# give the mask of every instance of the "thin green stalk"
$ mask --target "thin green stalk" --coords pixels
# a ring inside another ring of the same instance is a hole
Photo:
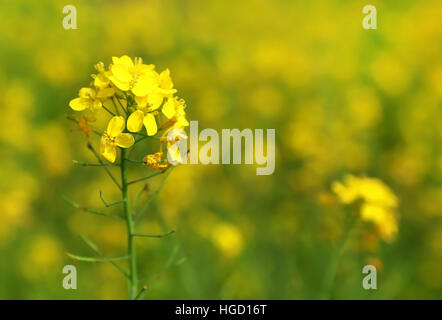
[[[124,107],[120,101],[118,97],[115,96],[115,98],[120,106],[126,114],[127,116],[128,114],[128,112],[126,108],[124,108]]]
[[[113,116],[115,116],[115,114],[103,105],[102,104],[103,109],[107,111],[107,112]]]
[[[137,233],[133,233],[133,236],[138,237],[156,238],[161,238],[166,237],[175,233],[175,230],[172,230],[168,232],[163,234],[149,234]]]
[[[97,254],[101,257],[104,257],[104,254],[98,248],[96,244],[94,243],[89,239],[83,235],[80,235],[80,237],[86,244],[89,248],[90,248]],[[107,261],[112,265],[127,278],[129,278],[129,276],[127,272],[125,270],[112,260],[111,261]]]
[[[111,100],[115,109],[115,110],[118,116],[119,114],[120,116],[120,113],[116,104],[113,98]]]
[[[334,283],[335,283],[336,276],[340,261],[345,248],[352,232],[355,228],[357,221],[357,217],[351,217],[342,237],[338,243],[337,246],[332,254],[330,266],[326,269],[326,273],[324,277],[323,285],[321,294],[319,299],[327,300],[331,298]]]
[[[147,180],[158,175],[164,174],[170,167],[167,168],[159,172],[157,172],[148,176],[142,178],[136,179],[127,183],[130,185],[131,184],[137,183],[142,181]]]
[[[112,202],[107,202],[104,198],[101,190],[99,190],[99,194],[100,198],[105,206],[108,207],[112,206],[117,204],[124,203],[124,200],[119,200]]]
[[[160,192],[172,171],[173,171],[174,167],[170,167],[170,168],[167,174],[163,180],[160,184],[157,190],[153,193],[140,210],[139,210],[134,219],[137,222],[146,211],[151,202],[153,201],[158,194]]]
[[[137,208],[140,199],[144,192],[146,194],[149,189],[147,182],[146,184],[144,184],[142,188],[139,190],[134,199],[133,206],[133,208]],[[137,214],[135,214],[135,221],[137,220],[136,217]]]
[[[143,296],[146,290],[147,290],[147,286],[145,286],[147,285],[143,286],[139,293],[138,293],[134,299],[135,300],[140,300]]]
[[[80,206],[80,205],[69,198],[66,195],[62,194],[61,193],[61,197],[74,208],[79,209],[83,211],[97,215],[110,217],[120,219],[124,219],[124,218],[118,215],[115,215],[102,212],[91,208],[85,207]]]
[[[124,202],[124,211],[126,219],[127,228],[128,244],[129,266],[129,279],[128,283],[129,289],[129,299],[133,300],[137,297],[138,291],[138,280],[136,258],[135,242],[134,229],[134,223],[131,211],[130,200],[128,194],[128,185],[126,171],[125,149],[121,149],[121,182],[122,198]]]
[[[76,255],[68,252],[66,252],[66,255],[75,260],[86,262],[107,262],[114,261],[125,260],[129,258],[129,256],[128,255],[113,257],[89,257]]]
[[[108,168],[106,167],[108,166],[103,166],[103,168],[109,176],[119,189],[121,189],[122,188],[116,179],[112,174]],[[93,146],[89,143],[88,142],[87,146],[93,153],[101,165],[104,165],[104,163],[101,159],[99,155]]]
[[[73,163],[76,165],[88,167],[90,166],[93,167],[112,166],[119,166],[119,164],[107,163],[88,163],[76,160],[73,160]]]
[[[141,160],[135,160],[127,158],[125,160],[129,161],[128,162],[140,164],[144,162]]]

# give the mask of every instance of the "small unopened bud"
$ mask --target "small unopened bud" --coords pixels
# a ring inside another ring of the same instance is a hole
[[[96,64],[94,66],[97,71],[101,73],[105,72],[104,63],[100,61],[101,62],[99,62]]]

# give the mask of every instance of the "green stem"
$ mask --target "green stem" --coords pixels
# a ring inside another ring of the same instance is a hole
[[[330,264],[326,271],[324,278],[322,291],[320,297],[321,300],[327,300],[331,299],[333,287],[335,282],[336,276],[341,258],[348,241],[353,230],[354,230],[357,223],[357,216],[349,218],[349,222],[346,223],[346,228],[342,237],[338,243],[337,246],[332,254]]]
[[[133,236],[138,237],[156,238],[161,238],[166,237],[176,232],[174,231],[176,230],[172,230],[168,232],[163,234],[149,234],[137,233],[133,233]]]
[[[107,112],[113,116],[114,116],[116,115],[107,108],[103,105],[102,104],[103,109],[107,111]]]
[[[142,215],[145,214],[146,211],[151,202],[152,202],[161,190],[165,184],[166,181],[169,176],[174,168],[175,167],[171,167],[168,172],[166,176],[161,183],[158,188],[150,197],[136,215],[134,219],[136,221],[141,218]]]
[[[129,115],[127,109],[125,108],[124,107],[120,101],[118,97],[115,96],[115,98],[120,106],[126,114],[127,116]]]
[[[116,179],[109,170],[104,164],[104,163],[101,159],[99,155],[92,145],[92,144],[88,142],[87,146],[93,153],[101,165],[103,165],[103,168],[115,184],[116,184],[119,189],[121,189],[121,187],[120,185]]]
[[[161,171],[155,173],[148,176],[133,180],[133,181],[128,182],[128,184],[132,184],[146,180],[147,180],[158,175],[164,174],[170,167],[167,168]]]
[[[127,228],[128,244],[129,266],[129,278],[128,282],[129,292],[129,299],[133,300],[137,297],[138,291],[138,280],[136,258],[135,242],[134,229],[134,223],[131,211],[130,200],[128,194],[128,183],[127,181],[126,170],[125,149],[121,149],[121,182],[122,198],[124,202],[124,211],[126,219]]]

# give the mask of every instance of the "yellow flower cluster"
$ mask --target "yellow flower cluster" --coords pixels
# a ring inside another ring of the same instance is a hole
[[[101,138],[101,145],[100,152],[109,162],[115,162],[118,147],[123,148],[129,148],[136,142],[130,133],[139,133],[144,126],[147,136],[155,136],[159,131],[163,131],[160,141],[165,142],[168,132],[173,129],[183,129],[189,125],[186,117],[184,100],[175,96],[176,90],[171,79],[168,68],[160,73],[155,72],[155,65],[145,65],[140,57],[132,60],[127,54],[120,57],[112,57],[112,64],[106,69],[102,61],[95,65],[98,74],[92,75],[93,80],[90,87],[81,88],[77,98],[70,101],[69,106],[76,111],[90,110],[95,111],[103,108],[113,116]],[[158,158],[159,153],[151,156],[150,167],[160,169],[164,167]],[[110,100],[114,105],[116,114],[110,111],[104,104]],[[172,153],[173,160],[180,163],[179,154]],[[176,142],[167,141],[168,148]],[[120,109],[124,116],[120,116]],[[161,108],[161,113],[157,111]]]
[[[358,200],[362,201],[360,213],[362,220],[371,222],[376,226],[379,233],[382,238],[387,241],[391,241],[395,236],[398,230],[398,226],[396,210],[398,203],[398,199],[390,189],[380,179],[365,177],[357,177],[349,175],[344,178],[344,182],[333,182],[332,189],[337,195],[340,201],[345,204],[349,204]]]

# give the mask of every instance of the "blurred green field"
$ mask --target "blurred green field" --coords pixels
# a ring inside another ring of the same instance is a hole
[[[65,116],[73,113],[67,104],[90,79],[95,62],[111,63],[111,56],[138,56],[162,69],[169,68],[180,97],[186,99],[188,120],[198,120],[200,128],[276,128],[276,169],[272,176],[256,176],[254,166],[214,165],[184,165],[176,168],[139,227],[152,233],[176,229],[175,235],[162,239],[138,239],[139,273],[149,288],[145,299],[314,299],[325,297],[335,299],[442,299],[442,1],[370,1],[378,10],[378,30],[364,30],[361,25],[365,1],[335,0],[159,1],[42,1],[7,0],[0,3],[0,151],[0,299],[126,299],[127,281],[109,264],[76,262],[64,255],[66,251],[87,255],[93,254],[78,235],[84,235],[96,242],[107,255],[117,255],[126,250],[125,224],[71,208],[61,197],[63,193],[85,206],[102,207],[98,191],[102,190],[109,200],[119,195],[102,169],[75,166],[71,160],[93,161],[83,136]],[[332,267],[334,251],[343,234],[346,216],[352,208],[341,205],[331,190],[332,181],[341,180],[347,174],[380,178],[399,198],[399,231],[394,241],[384,242],[367,224],[353,233],[339,262],[333,286],[324,293],[324,282]],[[368,263],[378,266],[378,290],[362,289],[362,267]],[[69,263],[78,267],[78,290],[64,290],[62,268]],[[69,3],[77,7],[78,30],[64,30],[62,8]],[[149,168],[130,171],[133,178],[148,174]],[[161,178],[149,181],[149,190],[155,190]]]

